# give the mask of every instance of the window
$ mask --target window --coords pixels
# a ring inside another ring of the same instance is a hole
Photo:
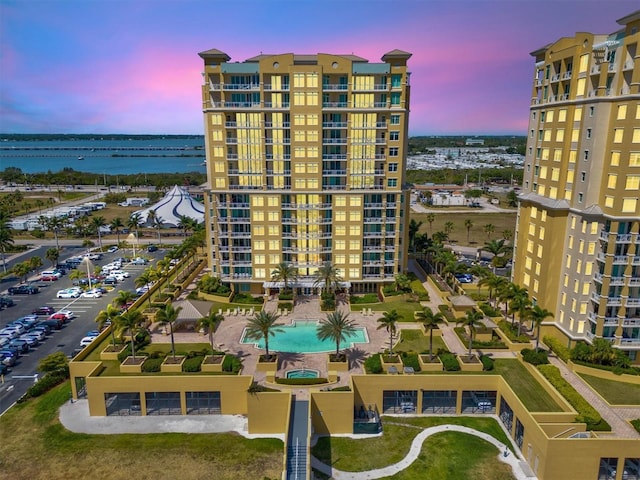
[[[634,213],[636,212],[638,199],[636,198],[624,198],[623,201],[622,208],[622,212],[625,213]]]
[[[565,130],[563,129],[558,129],[556,132],[556,141],[559,142],[565,141],[564,140],[564,134]]]
[[[337,221],[346,221],[346,212],[344,211],[336,211],[335,214],[334,220]]]
[[[584,171],[583,170],[580,174],[581,182],[585,182],[586,178],[586,172]]]
[[[389,134],[389,140],[392,141],[398,141],[399,139],[399,131],[391,131]]]
[[[264,212],[262,211],[254,211],[252,217],[253,221],[255,222],[260,221],[264,221]]]
[[[346,234],[346,227],[343,225],[336,225],[335,228],[335,235],[338,236],[345,236]]]
[[[336,240],[334,243],[336,251],[337,250],[345,250],[346,248],[346,244],[345,240]]]
[[[359,251],[360,249],[360,241],[358,240],[350,240],[349,243],[349,249],[353,251]]]
[[[390,121],[391,125],[400,125],[400,121],[401,117],[400,115],[391,115],[391,117]]]
[[[263,240],[255,240],[253,243],[253,248],[256,250],[264,250],[265,248],[265,241]]]
[[[586,137],[587,139],[591,139],[592,137],[592,130],[591,128],[587,128]]]
[[[617,179],[617,175],[615,174],[609,174],[608,177],[607,188],[611,189],[615,189],[616,187]]]
[[[357,268],[349,268],[348,270],[350,279],[356,279],[360,278],[360,270]]]
[[[346,262],[346,255],[342,254],[339,254],[335,255],[335,260],[336,264],[344,265]]]
[[[594,106],[590,106],[589,109],[589,116],[592,117],[593,117],[593,116],[595,112],[595,108]]]
[[[640,166],[640,152],[630,152],[629,162],[629,166],[637,167]]]
[[[271,221],[279,221],[279,212],[277,211],[269,211],[268,214],[268,220]]]
[[[349,228],[349,234],[352,236],[359,236],[361,232],[361,230],[360,225],[351,225]]]
[[[254,264],[259,265],[264,265],[266,261],[266,256],[263,254],[254,254],[253,256],[254,260]]]
[[[352,265],[356,265],[360,264],[360,255],[358,254],[350,254],[349,257],[349,263]]]
[[[566,109],[562,109],[557,113],[559,113],[558,118],[558,122],[564,122],[566,121],[567,111]]]
[[[396,187],[397,185],[397,179],[388,179],[387,184],[388,187]]]
[[[583,157],[586,162],[589,158],[589,150],[585,150],[584,153]]]
[[[278,240],[269,240],[268,245],[269,245],[269,249],[273,251],[276,251],[280,249],[280,241]]]
[[[623,140],[624,130],[623,128],[618,128],[614,129],[614,136],[613,143],[622,143]]]
[[[361,206],[362,202],[362,201],[361,197],[357,196],[351,196],[349,200],[349,205],[352,207],[357,207]]]
[[[352,221],[360,221],[361,219],[361,211],[358,210],[354,211],[353,210],[349,212],[349,220]]]
[[[578,203],[582,203],[583,201],[583,193],[579,193],[578,196]]]
[[[394,106],[398,106],[400,105],[401,95],[399,92],[392,92],[391,95],[391,105]]]
[[[389,150],[389,157],[397,157],[399,154],[399,148],[397,147],[390,147]]]
[[[620,152],[612,152],[611,155],[610,165],[613,166],[619,166],[620,160]]]
[[[584,54],[580,56],[579,63],[579,73],[583,73],[587,71],[589,62],[589,54]]]
[[[612,196],[605,196],[605,201],[604,203],[606,208],[613,208],[614,206],[614,197]]]
[[[388,171],[391,172],[397,172],[398,170],[398,163],[389,163],[388,167]]]
[[[629,175],[626,180],[625,187],[626,190],[632,190],[637,192],[640,191],[640,176],[634,175]]]
[[[640,128],[634,128],[633,130],[632,143],[640,143]]]
[[[571,140],[573,142],[578,142],[579,138],[579,129],[572,129],[572,133]]]
[[[582,108],[576,108],[574,112],[574,121],[576,122],[581,121],[582,112]]]
[[[618,120],[622,120],[626,119],[627,111],[627,105],[619,105],[618,108],[617,114],[617,118]]]

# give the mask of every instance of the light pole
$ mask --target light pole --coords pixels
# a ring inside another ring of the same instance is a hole
[[[84,257],[82,261],[86,263],[87,271],[87,275],[89,287],[89,291],[90,290],[92,289],[91,276],[91,270],[92,264],[89,258],[88,257]]]
[[[135,250],[138,240],[135,234],[133,232],[128,235],[127,240],[128,243],[131,243],[132,247],[132,260],[135,259]]]

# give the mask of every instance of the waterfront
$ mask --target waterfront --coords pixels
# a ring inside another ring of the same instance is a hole
[[[84,172],[103,174],[126,174],[149,173],[205,172],[204,138],[200,136],[173,137],[171,136],[104,138],[97,136],[93,138],[71,138],[28,140],[5,138],[0,141],[0,171],[10,167],[20,168],[24,173],[58,172],[66,168]]]

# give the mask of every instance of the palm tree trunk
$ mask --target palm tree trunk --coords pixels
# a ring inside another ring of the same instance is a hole
[[[431,363],[433,360],[433,355],[432,351],[433,351],[432,345],[433,333],[433,329],[430,329],[430,344],[429,350],[430,356],[429,358]]]
[[[212,350],[212,352],[214,351],[213,336],[213,332],[211,328],[209,331],[209,338]]]
[[[535,350],[537,351],[539,347],[540,331],[541,324],[539,323],[537,326],[536,341],[536,345]]]
[[[473,335],[472,334],[470,329],[469,336],[469,346],[468,357],[471,358],[472,352]]]
[[[173,330],[173,322],[169,322],[171,340],[172,356],[175,361],[176,356],[175,353],[175,346]]]
[[[132,328],[131,330],[130,328],[131,340],[132,356],[135,361],[135,342],[133,332]]]

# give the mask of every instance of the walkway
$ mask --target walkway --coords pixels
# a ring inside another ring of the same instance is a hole
[[[562,377],[574,387],[583,398],[599,412],[602,417],[611,425],[612,431],[612,436],[620,438],[628,438],[639,439],[640,435],[625,419],[631,419],[640,418],[640,408],[613,408],[608,404],[578,375],[572,372],[561,360],[554,356],[550,356],[549,359],[551,364],[559,368]]]
[[[298,400],[294,397],[292,400],[292,405],[290,417],[290,424],[288,438],[286,468],[286,476],[287,480],[307,480],[307,468],[308,458],[307,453],[308,445],[307,441],[309,434],[308,430],[310,413],[309,410],[309,401]]]
[[[455,425],[442,425],[434,427],[426,428],[414,438],[407,456],[397,463],[380,469],[361,472],[349,472],[338,470],[321,462],[313,456],[311,460],[312,467],[336,480],[370,480],[389,477],[407,468],[417,459],[421,452],[423,443],[428,437],[441,432],[454,431],[474,435],[496,446],[500,452],[497,458],[502,462],[511,466],[513,473],[517,480],[530,480],[535,478],[524,461],[520,459],[503,444],[493,437],[485,433],[471,428]]]

